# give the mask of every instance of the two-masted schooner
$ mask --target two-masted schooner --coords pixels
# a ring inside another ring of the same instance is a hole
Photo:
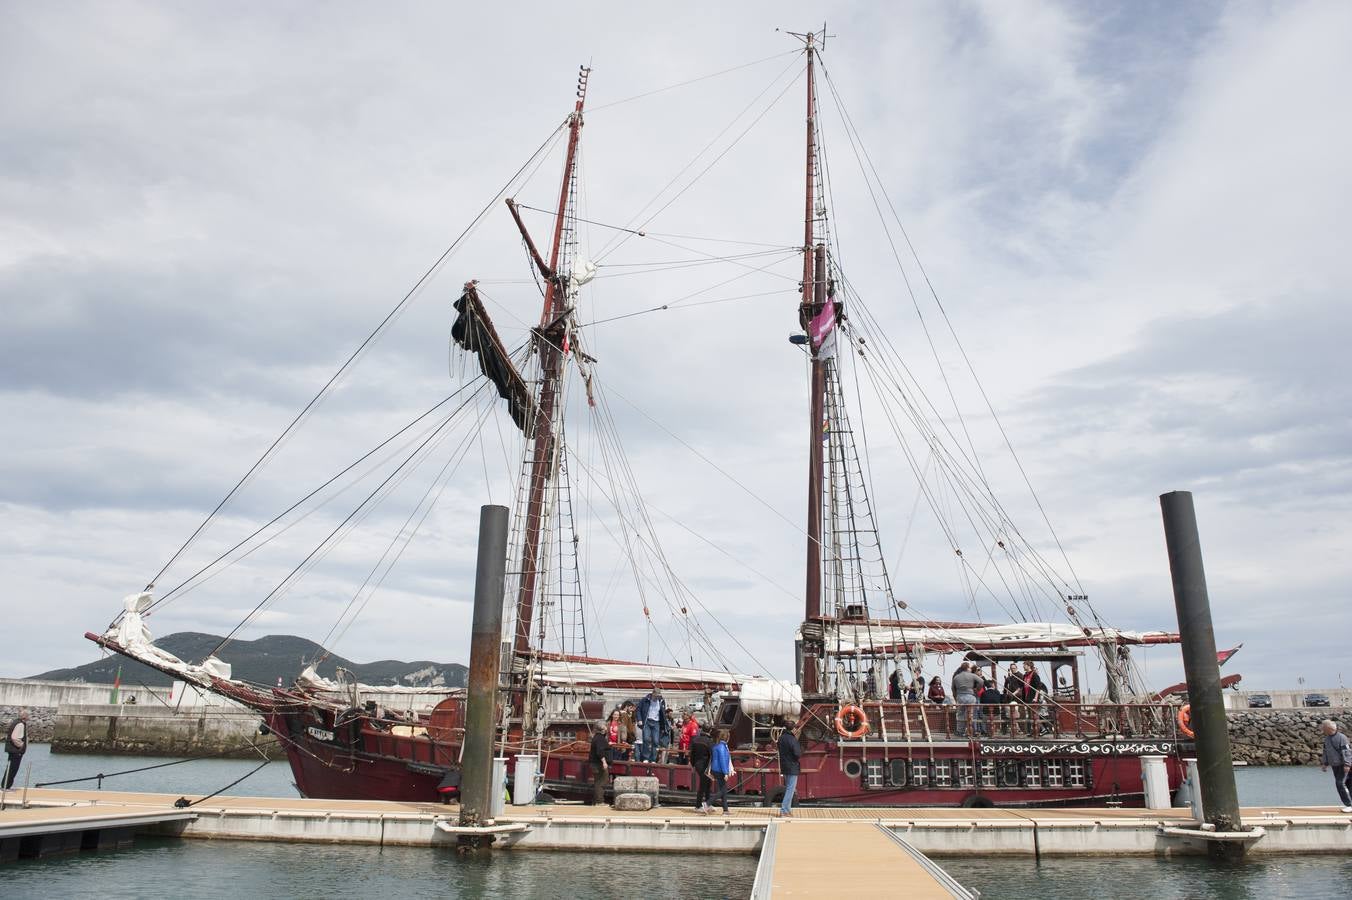
[[[577,166],[590,70],[581,70],[574,107],[562,125],[563,170],[549,238],[538,244],[512,198],[507,201],[544,299],[525,346],[509,349],[494,326],[476,280],[467,281],[455,306],[454,345],[472,358],[524,440],[512,534],[497,742],[503,756],[537,756],[541,790],[561,799],[588,796],[587,731],[620,705],[660,685],[672,707],[691,708],[703,723],[730,731],[736,774],[729,787],[733,803],[773,803],[782,787],[774,744],[786,725],[799,724],[804,749],[797,797],[801,802],[861,805],[1040,805],[1143,802],[1142,755],[1164,756],[1173,789],[1188,739],[1179,733],[1174,706],[1150,701],[1131,677],[1130,647],[1177,641],[1173,633],[1120,631],[1104,624],[1085,596],[1055,576],[1051,565],[1011,529],[993,491],[966,449],[941,451],[942,428],[899,389],[905,375],[841,267],[831,228],[818,103],[821,38],[801,34],[806,120],[800,292],[791,351],[804,356],[810,400],[803,419],[807,458],[806,571],[802,622],[791,638],[796,669],[791,681],[715,668],[600,658],[588,653],[585,641],[560,640],[548,651],[545,622],[563,631],[555,593],[581,590],[564,572],[576,561],[563,397],[572,376],[593,406],[600,390],[577,318],[577,296],[597,270],[578,252]],[[456,691],[419,710],[419,691],[324,679],[311,667],[292,686],[255,685],[236,679],[217,657],[187,663],[154,646],[143,619],[158,601],[149,590],[127,597],[122,614],[105,633],[86,635],[97,644],[256,710],[287,755],[298,789],[308,797],[430,801],[460,762],[465,700]],[[955,558],[978,577],[1001,551],[1052,597],[1067,621],[995,624],[930,620],[895,595],[870,500],[871,472],[853,438],[845,360],[873,367],[881,398],[896,400],[898,418],[919,423],[938,469],[972,506],[967,519],[988,537],[987,560],[966,559],[954,539]],[[1000,687],[1011,663],[1046,675],[1043,688],[1015,703],[959,705],[933,702],[913,688],[915,676],[938,660],[960,659]],[[693,799],[694,775],[670,748],[657,761],[615,760],[611,774],[656,775],[665,799]],[[638,506],[620,515],[628,553],[673,577]],[[1080,671],[1086,653],[1101,663],[1108,679],[1105,698],[1089,698]],[[389,701],[403,690],[408,703]]]

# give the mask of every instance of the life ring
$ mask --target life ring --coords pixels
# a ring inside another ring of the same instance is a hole
[[[1189,738],[1194,738],[1195,734],[1193,730],[1190,726],[1191,721],[1190,710],[1190,704],[1185,704],[1180,707],[1177,716],[1177,721],[1180,732]]]
[[[841,707],[835,717],[834,723],[836,731],[840,736],[853,739],[861,738],[871,730],[866,713],[861,707],[851,704],[846,704]],[[845,722],[847,717],[853,720],[857,724],[852,728],[847,728]]]

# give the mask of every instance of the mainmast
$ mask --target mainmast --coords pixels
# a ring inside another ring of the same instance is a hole
[[[800,305],[800,322],[809,333],[808,347],[811,358],[809,436],[809,459],[805,601],[805,622],[819,618],[821,605],[822,491],[822,438],[825,384],[824,368],[811,334],[811,323],[821,312],[825,303],[826,262],[825,245],[817,243],[815,233],[817,171],[815,69],[816,41],[814,33],[806,35],[807,72],[806,166],[802,293]],[[804,645],[802,684],[806,692],[815,692],[818,686],[817,649]]]
[[[563,349],[568,313],[565,281],[569,275],[558,270],[569,205],[574,188],[576,156],[581,128],[589,69],[582,66],[579,74],[576,105],[569,119],[569,136],[548,264],[540,257],[523,224],[512,199],[507,202],[537,266],[547,281],[540,324],[533,331],[540,362],[541,385],[531,437],[533,445],[529,475],[529,487],[520,570],[513,651],[524,654],[529,648],[536,598],[539,553],[547,490],[555,464],[555,420],[565,359]]]

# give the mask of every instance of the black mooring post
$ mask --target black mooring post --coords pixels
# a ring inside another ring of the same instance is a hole
[[[479,826],[489,817],[494,791],[502,792],[503,786],[492,784],[493,750],[501,649],[508,525],[508,508],[486,504],[481,510],[462,758],[461,799],[459,825]]]
[[[1178,622],[1202,794],[1204,820],[1220,832],[1242,831],[1211,613],[1192,494],[1184,490],[1163,494],[1160,498]],[[1209,854],[1214,858],[1243,858],[1245,842],[1209,841]]]

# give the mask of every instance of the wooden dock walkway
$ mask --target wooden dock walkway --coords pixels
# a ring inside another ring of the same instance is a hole
[[[881,824],[859,821],[819,819],[800,822],[777,820],[768,825],[751,900],[848,896],[861,899],[905,896],[919,900],[948,900],[975,897],[941,868]]]
[[[503,835],[495,846],[518,851],[562,849],[704,853],[759,853],[771,824],[790,829],[853,823],[886,830],[919,852],[935,858],[973,854],[1027,856],[1116,854],[1169,855],[1205,852],[1205,845],[1179,832],[1192,821],[1188,810],[1102,809],[798,808],[790,821],[777,820],[770,808],[735,807],[729,816],[696,814],[690,807],[661,806],[642,813],[563,803],[533,806],[507,806],[497,823],[527,826]],[[437,822],[456,819],[459,807],[428,803],[218,796],[190,808],[198,816],[182,829],[185,838],[314,842],[414,846],[453,846],[456,838],[439,827]],[[1244,823],[1262,827],[1266,833],[1249,851],[1256,854],[1352,852],[1352,814],[1340,813],[1337,807],[1273,807],[1243,809]],[[174,812],[175,794],[33,789],[27,793],[30,806],[120,808]]]
[[[180,823],[184,826],[198,817],[194,810],[114,804],[45,807],[8,805],[0,814],[0,862],[9,862],[22,858],[36,858],[85,850],[105,850],[129,845],[137,832]]]

